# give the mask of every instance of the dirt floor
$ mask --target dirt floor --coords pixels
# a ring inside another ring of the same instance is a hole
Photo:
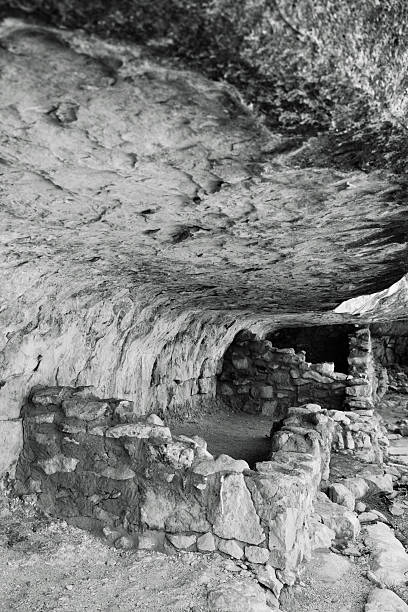
[[[209,594],[221,585],[226,589],[254,589],[254,581],[247,570],[236,566],[230,561],[214,554],[206,556],[194,553],[177,553],[171,556],[155,552],[120,551],[108,545],[98,537],[60,521],[52,521],[41,517],[32,509],[17,504],[11,513],[2,508],[0,526],[0,612],[62,612],[97,611],[112,612],[121,611],[160,612],[209,612],[208,601]]]
[[[244,412],[220,410],[215,413],[192,417],[185,421],[171,424],[171,429],[174,435],[201,436],[207,443],[209,452],[216,456],[220,454],[227,454],[233,458],[246,460],[251,468],[257,462],[268,460],[271,453],[270,431],[273,423],[271,417],[248,414]]]
[[[214,554],[178,553],[171,556],[149,551],[119,551],[92,534],[68,525],[63,521],[51,520],[41,516],[30,506],[16,502],[9,511],[4,505],[0,510],[0,579],[1,589],[0,612],[64,612],[95,611],[112,612],[121,611],[160,612],[213,612],[211,593],[221,588],[229,592],[242,590],[246,593],[255,588],[253,579],[244,565]],[[343,557],[327,552],[329,558],[319,553],[305,570],[302,583],[284,594],[282,609],[288,612],[341,612],[345,610],[361,612],[370,583],[364,578],[364,567],[354,565]],[[242,606],[227,608],[221,612],[254,612],[260,608],[251,608],[242,600]],[[341,575],[341,589],[337,579]]]

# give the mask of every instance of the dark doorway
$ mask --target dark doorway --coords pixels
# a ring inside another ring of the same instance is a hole
[[[334,362],[334,366],[335,371],[347,374],[348,370],[349,342],[348,336],[356,330],[353,326],[345,325],[325,325],[302,328],[283,328],[268,335],[267,339],[271,341],[274,346],[278,348],[284,348],[291,347],[297,351],[306,351],[306,361],[313,363]]]

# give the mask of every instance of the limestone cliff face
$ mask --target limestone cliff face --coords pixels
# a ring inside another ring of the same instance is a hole
[[[385,288],[404,273],[404,247],[397,222],[406,216],[406,204],[400,202],[401,187],[386,172],[344,174],[330,169],[295,165],[280,138],[267,131],[240,102],[234,91],[193,74],[153,63],[142,49],[8,21],[0,27],[0,263],[1,267],[0,348],[0,415],[3,444],[0,471],[6,471],[15,460],[20,442],[19,414],[23,399],[34,384],[93,385],[105,397],[132,398],[139,413],[166,411],[187,401],[204,401],[215,393],[214,376],[225,351],[239,330],[251,329],[262,336],[283,322],[350,321],[350,314],[324,314],[348,298]]]

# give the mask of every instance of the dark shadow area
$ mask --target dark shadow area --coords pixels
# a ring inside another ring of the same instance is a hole
[[[279,348],[285,348],[290,347],[294,348],[296,352],[305,351],[307,361],[313,363],[333,362],[335,371],[348,374],[348,368],[349,342],[348,337],[354,330],[354,326],[344,325],[324,325],[304,328],[285,328],[268,335],[267,339],[271,341],[273,345]]]
[[[257,462],[269,460],[271,453],[271,445],[270,432],[272,424],[271,418],[261,415],[253,415],[221,408],[216,413],[203,415],[183,423],[171,424],[172,435],[185,435],[190,437],[197,435],[206,440],[208,451],[215,456],[226,454],[236,459],[242,459],[248,462],[249,466],[253,468]]]

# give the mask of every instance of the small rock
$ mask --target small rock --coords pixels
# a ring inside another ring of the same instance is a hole
[[[162,419],[157,415],[153,413],[147,417],[146,422],[154,425],[163,426],[164,428],[164,423]]]
[[[203,552],[211,552],[216,550],[216,545],[214,535],[210,532],[208,532],[198,537],[197,542],[197,547],[198,551]]]
[[[128,550],[132,549],[136,547],[136,543],[134,539],[130,536],[128,536],[124,535],[117,539],[114,543],[115,548],[126,550]]]
[[[268,565],[258,566],[255,571],[255,576],[259,583],[265,586],[271,590],[275,597],[279,598],[283,585],[280,581],[276,576],[275,569]]]
[[[196,535],[170,534],[166,534],[168,539],[177,549],[181,549],[186,550],[188,549],[196,543]]]
[[[223,566],[225,570],[230,571],[235,573],[240,571],[241,568],[235,563],[231,560],[227,559],[226,561],[225,559]]]
[[[408,605],[397,595],[392,591],[388,589],[375,588],[369,595],[365,608],[365,612],[408,612]]]
[[[281,582],[285,585],[292,586],[295,584],[296,580],[297,577],[295,572],[290,570],[276,570],[276,575],[280,582]]]
[[[250,563],[263,564],[267,562],[269,558],[269,551],[265,548],[260,547],[256,546],[245,546],[245,555],[247,559]]]
[[[378,516],[374,513],[369,511],[367,512],[363,512],[359,515],[358,519],[362,525],[364,523],[369,523],[378,521]]]
[[[378,520],[379,520],[383,522],[388,523],[388,521],[386,517],[382,513],[377,510],[374,509],[370,511],[378,516]]]
[[[139,534],[138,543],[138,549],[145,550],[149,550],[162,551],[164,545],[165,539],[165,535],[163,531],[147,530]]]
[[[244,552],[243,547],[240,543],[235,540],[225,540],[221,539],[218,544],[218,550],[236,559],[242,559]]]
[[[366,504],[360,501],[357,501],[355,507],[355,511],[359,513],[364,513],[367,507]]]
[[[376,586],[379,588],[383,588],[384,586],[384,584],[380,582],[376,575],[371,571],[369,570],[365,572],[365,574],[366,578]]]

